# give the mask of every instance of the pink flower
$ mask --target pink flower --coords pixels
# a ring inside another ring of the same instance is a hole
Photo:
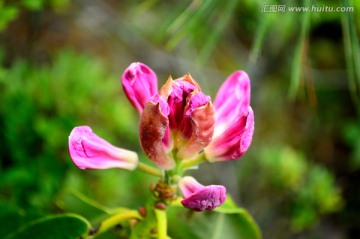
[[[215,111],[215,127],[212,142],[204,149],[207,159],[212,162],[216,161],[233,160],[238,158],[245,154],[249,147],[250,147],[254,130],[254,114],[252,109],[250,106],[250,80],[247,74],[242,71],[236,71],[228,77],[219,90],[215,99],[214,105]]]
[[[121,80],[124,92],[125,92],[129,100],[137,110],[139,114],[141,114],[146,104],[150,97],[154,95],[157,91],[157,76],[149,67],[142,63],[137,62],[131,64],[125,71],[122,76]]]
[[[193,79],[189,73],[184,76],[175,80],[169,79],[162,87],[158,93],[151,97],[145,107],[140,120],[140,141],[143,149],[148,157],[159,166],[165,169],[172,169],[175,165],[175,161],[173,157],[180,159],[189,159],[194,157],[210,143],[213,134],[214,120],[214,112],[210,97],[202,93],[200,87]],[[170,153],[175,150],[175,154]]]
[[[80,126],[74,128],[71,133],[69,137],[69,150],[70,156],[77,167],[84,169],[96,169],[119,168],[130,170],[134,170],[137,166],[138,161],[138,157],[136,153],[131,151],[115,147],[92,132],[91,128],[87,126]]]
[[[141,145],[147,157],[158,166],[166,170],[173,170],[182,160],[186,161],[167,175],[172,178],[181,175],[182,171],[198,163],[205,158],[211,162],[236,159],[244,155],[250,146],[254,130],[254,114],[250,104],[250,79],[244,71],[237,71],[230,75],[220,88],[213,105],[210,97],[203,93],[199,85],[188,73],[174,81],[170,76],[166,83],[157,91],[157,76],[149,67],[142,63],[132,63],[123,74],[121,80],[125,94],[140,115],[139,134]],[[92,132],[91,128],[87,126],[74,127],[69,137],[69,153],[76,166],[82,169],[97,169],[118,168],[133,170],[140,164],[139,169],[155,175],[161,175],[160,171],[154,173],[155,168],[151,170],[138,162],[138,155],[134,152],[119,148],[112,145]],[[226,188],[221,185],[213,185],[205,186],[196,181],[193,177],[186,176],[179,181],[178,186],[184,198],[181,202],[184,207],[197,211],[212,210],[226,202]]]
[[[210,143],[213,134],[214,122],[214,112],[210,97],[202,93],[200,87],[192,77],[188,74],[176,80],[169,79],[161,89],[157,92],[157,78],[154,72],[147,66],[141,63],[133,63],[125,70],[121,81],[126,95],[141,116],[139,133],[141,145],[146,155],[156,164],[164,169],[169,170],[175,167],[175,158],[180,159],[189,159],[194,157]],[[70,154],[75,164],[82,168],[100,168],[113,167],[114,162],[120,162],[113,159],[114,151],[130,152],[113,146],[108,148],[100,149],[96,148],[96,154],[92,154],[92,160],[89,160],[88,148],[86,152],[83,143],[78,139],[77,147],[70,148]],[[95,160],[97,156],[102,156],[102,162]],[[105,141],[97,136],[97,141]],[[69,142],[69,146],[75,144]],[[107,150],[103,153],[101,150]],[[87,157],[87,161],[83,160]],[[109,160],[105,160],[107,156]],[[85,164],[86,161],[89,165]]]
[[[128,98],[141,115],[140,126],[140,141],[145,154],[160,167],[169,170],[175,166],[175,158],[187,160],[196,157],[203,149],[207,159],[211,162],[236,159],[244,155],[251,144],[254,128],[254,114],[250,104],[250,79],[244,71],[236,71],[228,77],[219,90],[213,106],[209,96],[205,95],[194,79],[188,74],[176,80],[169,79],[157,93],[157,77],[151,69],[142,63],[132,63],[125,71],[122,78],[123,87]]]
[[[180,191],[184,198],[181,202],[184,207],[197,211],[212,210],[221,205],[225,202],[226,198],[226,188],[221,185],[217,185],[203,186],[192,177],[186,176],[181,179],[178,184]]]

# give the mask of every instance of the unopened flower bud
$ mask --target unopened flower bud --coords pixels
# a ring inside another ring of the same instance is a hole
[[[139,114],[141,114],[147,102],[150,98],[152,96],[157,92],[157,77],[155,73],[149,67],[142,63],[137,62],[131,64],[125,71],[122,76],[121,80],[124,91],[129,100],[137,110]]]

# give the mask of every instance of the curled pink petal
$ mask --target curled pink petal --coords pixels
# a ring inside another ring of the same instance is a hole
[[[247,111],[247,109],[250,104],[250,80],[247,74],[243,71],[236,71],[227,78],[220,88],[216,96],[214,103],[216,123],[215,124],[215,136],[222,134],[227,127],[240,117],[243,113],[243,111]]]
[[[178,158],[188,159],[195,156],[202,150],[211,142],[214,130],[214,125],[215,121],[214,114],[214,110],[210,97],[200,92],[192,95],[188,101],[188,103],[185,108],[183,124],[181,128],[182,132],[180,135],[181,140],[178,140],[178,150],[177,154]]]
[[[141,114],[147,102],[150,98],[152,96],[157,92],[157,77],[155,73],[146,65],[142,63],[137,62],[131,64],[125,71],[122,76],[121,80],[124,91],[129,100],[140,114]]]
[[[196,181],[193,177],[187,176],[182,178],[179,182],[179,188],[184,198],[181,202],[184,207],[197,211],[212,210],[221,205],[225,202],[226,198],[226,188],[221,185],[214,185],[204,186]]]
[[[137,166],[138,161],[138,157],[136,153],[131,151],[115,147],[108,142],[98,136],[92,132],[91,128],[87,126],[80,126],[74,128],[71,133],[69,137],[69,150],[70,156],[76,166],[82,169],[96,169],[119,168],[130,170],[134,170]]]
[[[220,88],[214,102],[215,112],[215,125],[213,138],[211,143],[204,149],[205,155],[210,162],[236,159],[244,155],[250,146],[254,130],[254,114],[252,109],[250,106],[250,80],[247,74],[243,71],[236,71],[227,78]]]
[[[254,130],[254,114],[252,109],[249,105],[247,112],[243,112],[243,114],[236,120],[220,135],[214,137],[212,141],[204,150],[207,159],[211,162],[229,160],[233,160],[238,158],[244,155],[250,146],[252,141],[252,138]]]

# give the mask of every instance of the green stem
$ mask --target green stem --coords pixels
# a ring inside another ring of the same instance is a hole
[[[142,219],[141,215],[137,211],[133,210],[125,211],[118,213],[112,216],[101,222],[101,223],[97,229],[92,234],[93,237],[97,236],[102,233],[106,231],[120,223],[120,222],[125,220],[128,219]]]
[[[139,162],[137,166],[137,170],[138,168],[139,170],[154,176],[162,177],[163,174],[161,170],[155,168],[140,162]]]
[[[167,239],[167,222],[166,211],[162,209],[155,209],[155,214],[157,221],[157,227],[158,239]]]
[[[182,161],[181,168],[184,170],[190,168],[206,161],[205,155],[203,153],[198,156],[198,157],[193,159],[187,160]]]

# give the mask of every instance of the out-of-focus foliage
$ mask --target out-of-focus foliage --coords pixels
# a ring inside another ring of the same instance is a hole
[[[344,135],[350,146],[352,150],[351,159],[351,169],[356,170],[360,168],[360,136],[359,138],[360,132],[360,127],[359,123],[353,122],[347,124],[344,128]]]
[[[38,66],[22,61],[17,62],[10,68],[1,68],[0,85],[1,92],[0,99],[0,125],[1,129],[0,136],[1,141],[0,152],[0,208],[13,208],[15,212],[22,209],[26,215],[29,210],[37,213],[46,212],[55,207],[53,201],[56,195],[72,177],[67,175],[71,165],[67,150],[67,139],[70,131],[75,125],[84,124],[93,125],[95,130],[110,141],[120,143],[126,147],[131,148],[137,141],[137,121],[134,117],[134,113],[127,104],[123,104],[124,97],[120,93],[121,91],[117,77],[111,77],[100,62],[85,56],[80,56],[70,51],[65,51],[55,57],[53,62],[47,66]],[[76,187],[76,182],[71,181],[72,187]],[[109,187],[113,181],[109,179],[107,183]],[[3,214],[9,210],[0,210]],[[115,180],[114,188],[119,183]],[[106,189],[102,193],[106,194]],[[94,178],[93,183],[97,182]],[[126,119],[122,116],[126,115]]]
[[[257,183],[253,184],[257,186],[256,190],[257,197],[261,196],[257,205],[265,199],[272,202],[271,204],[273,208],[268,209],[285,217],[290,219],[287,222],[294,232],[301,231],[314,225],[321,217],[324,214],[336,212],[342,209],[343,201],[340,190],[335,184],[334,176],[328,170],[321,166],[310,163],[300,154],[292,149],[285,146],[282,147],[266,148],[262,151],[258,161],[250,165],[246,172],[252,173],[256,170],[258,173],[256,179]],[[241,177],[250,178],[248,174]]]
[[[4,30],[9,23],[10,22],[18,17],[22,9],[32,10],[35,11],[39,11],[47,7],[55,8],[56,9],[62,7],[67,4],[68,4],[69,0],[24,0],[18,1],[15,3],[9,3],[8,4],[6,0],[0,0],[0,32]]]
[[[309,0],[284,2],[276,0],[266,1],[248,1],[230,0],[224,3],[220,1],[182,1],[175,10],[170,13],[157,37],[167,41],[168,49],[182,49],[194,44],[199,51],[196,55],[196,59],[199,63],[203,63],[215,61],[219,64],[232,64],[226,60],[236,59],[235,53],[242,55],[235,47],[232,51],[228,49],[233,42],[234,34],[250,45],[250,51],[246,62],[241,62],[252,70],[264,51],[274,55],[286,48],[292,59],[285,63],[289,68],[289,94],[293,99],[301,89],[308,87],[306,81],[308,69],[311,65],[310,56],[312,47],[316,48],[311,42],[312,31],[323,24],[334,23],[341,25],[345,50],[342,54],[346,61],[349,85],[354,99],[358,101],[360,92],[360,71],[358,66],[360,62],[360,54],[359,39],[356,33],[360,29],[357,16],[360,6],[359,2],[350,0],[334,1],[319,0],[315,3]],[[289,7],[309,7],[310,11],[298,10],[289,11]],[[352,7],[352,11],[334,11],[339,7]],[[325,5],[333,11],[317,10],[311,11],[312,6],[318,9],[324,9]],[[266,44],[271,40],[271,48],[266,49]],[[277,10],[279,6],[285,6],[284,11]],[[236,24],[240,24],[246,28],[238,29]],[[275,7],[275,11],[269,11],[270,7]],[[147,6],[155,6],[152,4],[143,4]],[[210,57],[213,55],[220,57],[218,58]],[[150,0],[144,2],[154,2]]]
[[[168,19],[163,28],[163,33],[158,35],[168,38],[167,48],[172,49],[185,39],[200,45],[199,50],[198,61],[203,62],[207,60],[219,41],[221,35],[225,29],[239,2],[238,0],[229,0],[225,2],[219,1],[182,1],[177,9]],[[206,36],[205,41],[202,37]],[[211,31],[208,27],[211,26]]]

